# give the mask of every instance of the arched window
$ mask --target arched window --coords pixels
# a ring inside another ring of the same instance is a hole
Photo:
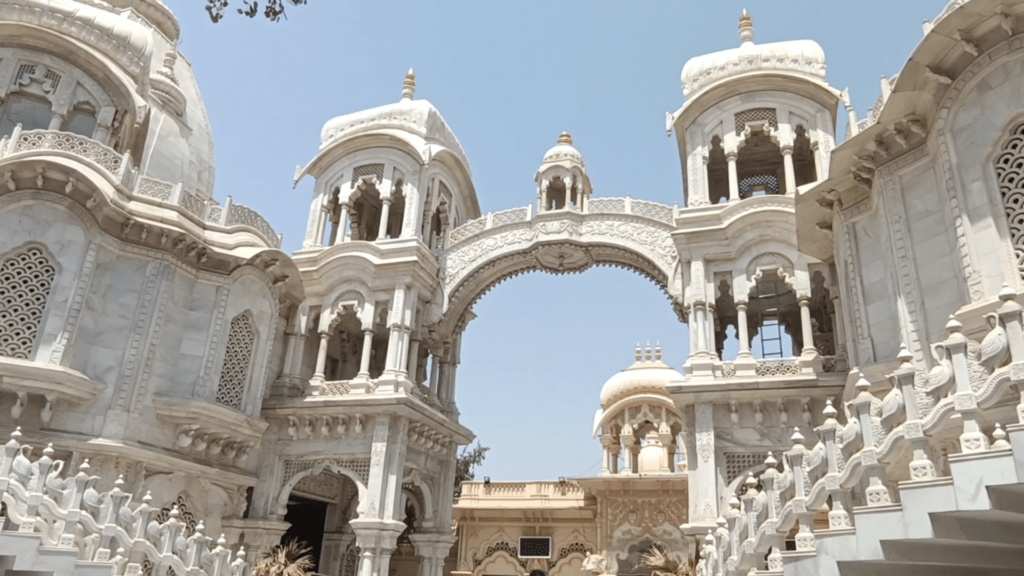
[[[217,393],[215,398],[216,402],[237,410],[241,410],[244,395],[249,376],[255,344],[256,333],[251,319],[248,314],[242,313],[231,320],[228,338]]]
[[[56,269],[41,247],[30,246],[22,249],[4,258],[0,265],[0,356],[29,360],[30,359],[42,319],[43,313],[56,273]]]
[[[44,98],[29,94],[15,93],[9,95],[0,107],[0,136],[11,136],[16,125],[21,124],[23,130],[47,129],[53,116],[50,103]]]
[[[1010,238],[1017,261],[1018,272],[1024,279],[1024,122],[1014,128],[995,161],[995,172],[1008,224]]]

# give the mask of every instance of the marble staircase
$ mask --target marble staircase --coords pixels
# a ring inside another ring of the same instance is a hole
[[[995,576],[1015,574],[1024,574],[1024,483],[985,486],[990,508],[978,510],[956,510],[928,513],[933,537],[880,540],[884,560],[867,560],[838,561],[839,576],[932,576],[956,574],[961,575]]]

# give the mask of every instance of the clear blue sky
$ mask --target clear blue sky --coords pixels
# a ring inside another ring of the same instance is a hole
[[[286,252],[301,247],[312,191],[310,178],[292,190],[294,166],[306,164],[317,152],[322,124],[333,117],[399,100],[405,71],[416,68],[418,98],[428,99],[441,111],[470,158],[480,205],[484,212],[525,205],[535,200],[534,172],[562,130],[569,131],[585,160],[597,196],[631,196],[670,204],[682,200],[681,169],[675,140],[666,137],[663,117],[683,104],[679,73],[689,57],[737,46],[738,17],[744,7],[753,15],[757,43],[810,38],[826,50],[829,83],[840,89],[848,87],[861,118],[878,97],[880,76],[896,74],[922,37],[921,21],[934,18],[946,4],[943,0],[860,1],[810,0],[643,1],[552,0],[484,1],[310,0],[310,5],[288,9],[289,19],[276,24],[232,14],[214,26],[199,0],[165,0],[178,16],[182,27],[181,50],[193,65],[213,127],[217,168],[215,197],[255,207],[283,235]],[[636,341],[661,341],[667,361],[680,370],[688,350],[687,326],[678,323],[665,296],[650,282],[621,269],[597,268],[580,275],[554,276],[539,273],[511,279],[481,299],[465,336],[456,392],[463,421],[491,450],[476,476],[501,480],[536,480],[598,473],[602,448],[590,435],[600,389],[607,378],[631,363]]]

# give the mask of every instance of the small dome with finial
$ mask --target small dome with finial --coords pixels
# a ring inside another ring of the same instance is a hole
[[[758,45],[754,43],[754,26],[751,15],[745,9],[740,17],[739,32],[741,43],[740,47],[691,58],[684,66],[682,76],[684,96],[690,99],[711,87],[731,79],[765,73],[776,75],[797,76],[810,79],[817,83],[824,83],[826,79],[825,55],[819,44],[810,40],[798,40]]]
[[[641,394],[652,394],[669,397],[667,386],[672,382],[683,379],[683,375],[662,361],[662,352],[659,344],[653,348],[649,345],[643,349],[638,345],[636,351],[636,361],[629,367],[611,377],[603,386],[600,395],[600,404],[605,411],[616,402],[626,397]]]
[[[555,146],[548,150],[544,156],[542,164],[546,165],[554,163],[572,163],[577,164],[582,167],[584,165],[582,157],[578,150],[573,145],[573,141],[571,135],[566,132],[562,132]]]

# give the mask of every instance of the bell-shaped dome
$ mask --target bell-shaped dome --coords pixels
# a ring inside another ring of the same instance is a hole
[[[629,367],[611,377],[603,386],[600,395],[600,401],[602,409],[606,410],[616,402],[629,396],[641,394],[653,394],[666,397],[670,397],[667,387],[669,383],[684,379],[683,375],[663,362],[661,358],[661,350],[659,345],[653,353],[649,347],[644,354],[638,346],[636,353],[636,361]]]
[[[576,166],[583,167],[584,163],[581,155],[578,150],[574,147],[571,135],[566,132],[562,132],[556,145],[547,151],[544,156],[541,169],[542,170],[549,165],[556,164],[568,166]]]
[[[682,77],[684,97],[691,98],[713,86],[738,77],[767,73],[797,76],[824,83],[826,79],[825,55],[820,45],[810,40],[789,41],[759,45],[754,43],[754,27],[751,19],[744,9],[740,24],[741,45],[737,48],[717,52],[692,58],[683,66]]]

